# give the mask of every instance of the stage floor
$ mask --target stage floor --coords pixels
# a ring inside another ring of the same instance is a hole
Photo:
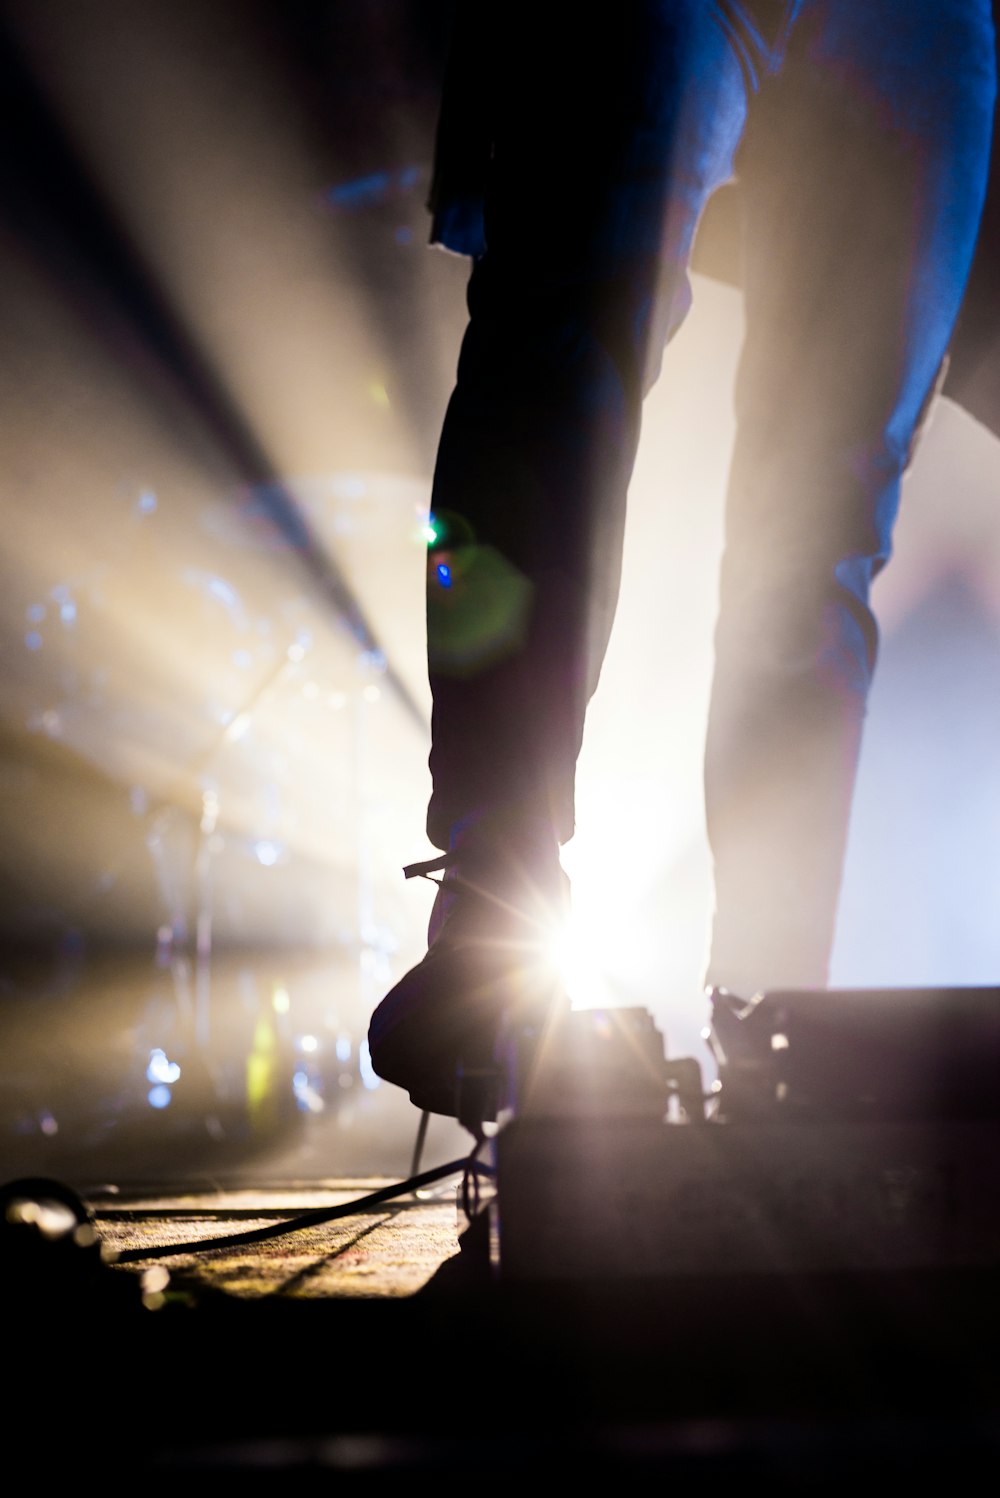
[[[126,1262],[114,1272],[140,1274],[155,1262],[170,1273],[170,1284],[195,1297],[222,1294],[246,1301],[404,1297],[422,1290],[443,1264],[458,1251],[458,1236],[468,1226],[457,1199],[456,1176],[417,1195],[409,1194],[325,1224],[300,1227],[266,1241]],[[395,1183],[381,1177],[272,1187],[264,1190],[128,1191],[89,1199],[102,1240],[112,1253],[140,1254],[145,1250],[272,1229],[303,1214],[335,1209]]]
[[[411,1486],[417,1475],[439,1480],[621,1480],[760,1481],[773,1493],[842,1490],[844,1482],[972,1481],[1000,1455],[1000,1295],[997,1274],[678,1278],[636,1282],[509,1284],[490,1272],[484,1214],[466,1239],[455,1174],[421,1197],[406,1197],[262,1242],[87,1266],[51,1247],[3,1276],[18,1334],[9,1429],[45,1468],[73,1474],[99,1458],[105,1472],[126,1461],[130,1475],[238,1473],[241,1483],[312,1469],[372,1487]],[[87,1198],[102,1243],[124,1253],[248,1232],[356,1200],[387,1181],[369,1178],[251,1189],[122,1191]]]

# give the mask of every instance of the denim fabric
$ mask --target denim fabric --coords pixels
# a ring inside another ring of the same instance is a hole
[[[691,302],[687,269],[697,223],[712,192],[733,175],[749,111],[756,161],[745,209],[746,336],[736,393],[738,432],[730,482],[706,765],[706,809],[717,891],[708,980],[742,991],[825,982],[866,695],[878,647],[868,588],[889,555],[902,475],[950,338],[971,259],[983,199],[995,90],[994,41],[989,0],[639,0],[602,22],[597,9],[512,2],[490,16],[489,155],[483,178],[483,240],[469,279],[469,323],[440,443],[431,502],[440,534],[429,555],[428,654],[433,699],[430,840],[445,848],[455,824],[484,810],[550,815],[562,841],[572,836],[574,770],[617,599],[627,490],[638,442],[643,399]],[[445,167],[437,206],[448,216]]]
[[[428,205],[431,215],[430,242],[458,254],[476,257],[485,252],[484,197],[503,101],[499,94],[516,76],[502,71],[503,40],[510,44],[511,26],[503,23],[496,7],[481,0],[459,0],[439,113],[434,166]],[[780,67],[793,21],[803,0],[704,0],[701,9],[725,35],[742,70],[746,88],[756,92],[761,78]],[[578,27],[579,19],[557,4],[554,20],[536,15],[524,20],[521,33],[514,41],[527,53],[538,49],[547,26],[554,26],[556,41]]]

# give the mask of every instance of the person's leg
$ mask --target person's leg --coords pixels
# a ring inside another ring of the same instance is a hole
[[[369,1039],[375,1070],[436,1111],[449,1111],[448,1096],[422,1085],[433,1074],[450,1086],[456,1050],[473,1047],[509,996],[512,950],[538,938],[540,906],[562,896],[558,846],[574,832],[573,784],[587,701],[596,684],[617,598],[626,496],[638,440],[642,399],[656,375],[663,344],[688,310],[687,262],[698,218],[709,192],[728,176],[745,116],[746,78],[755,40],[734,0],[636,0],[608,16],[599,8],[564,5],[499,7],[493,73],[503,81],[485,202],[486,252],[474,267],[469,289],[470,319],[439,448],[431,507],[437,537],[428,556],[428,652],[433,701],[429,838],[454,854],[445,887],[486,890],[487,899],[451,903],[451,944],[434,940],[427,959],[399,982],[373,1016]]]
[[[709,191],[728,175],[745,108],[743,75],[717,6],[700,0],[651,0],[620,8],[613,19],[578,6],[536,7],[519,22],[519,7],[505,7],[497,45],[508,50],[498,71],[506,78],[486,199],[486,254],[474,267],[469,290],[470,320],[439,448],[431,505],[440,538],[431,550],[428,595],[428,652],[434,708],[428,836],[444,849],[457,822],[482,810],[530,804],[555,821],[564,842],[574,828],[572,784],[587,700],[595,685],[617,597],[626,492],[636,451],[642,398],[655,376],[663,343],[688,309],[686,268],[694,227]]]
[[[969,267],[983,198],[994,95],[994,43],[988,0],[804,0],[785,69],[765,87],[751,122],[741,168],[747,212],[745,279],[747,330],[737,390],[738,434],[731,475],[706,760],[707,819],[714,863],[716,906],[706,982],[748,997],[764,989],[826,985],[864,707],[876,655],[877,631],[869,600],[870,583],[888,559],[901,482],[918,424],[945,355]]]

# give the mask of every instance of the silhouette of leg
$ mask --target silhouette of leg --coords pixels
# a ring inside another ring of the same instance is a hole
[[[745,283],[747,330],[737,389],[738,433],[730,482],[705,773],[708,826],[714,861],[716,908],[707,981],[747,996],[763,988],[824,985],[827,974],[865,703],[877,652],[877,629],[868,598],[872,580],[888,560],[901,483],[916,429],[947,349],[971,259],[984,191],[994,93],[994,41],[988,0],[939,5],[906,0],[805,0],[784,69],[766,83],[756,102],[741,169],[746,210]]]

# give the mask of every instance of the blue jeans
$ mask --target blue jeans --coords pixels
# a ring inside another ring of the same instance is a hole
[[[742,991],[825,983],[864,711],[878,644],[869,586],[889,557],[902,477],[944,358],[968,273],[984,196],[995,92],[994,38],[989,0],[628,0],[602,27],[596,9],[510,0],[490,22],[489,75],[483,79],[490,147],[483,174],[481,243],[468,234],[468,201],[452,247],[473,252],[468,324],[439,448],[431,503],[439,534],[428,555],[428,662],[433,701],[429,838],[444,849],[457,823],[484,810],[549,817],[561,842],[572,836],[574,770],[617,603],[627,491],[638,442],[643,399],[658,374],[663,350],[691,305],[687,271],[699,218],[712,192],[735,173],[745,177],[744,273],[746,332],[737,385],[737,435],[729,487],[705,765],[706,814],[717,896],[707,982]],[[448,243],[451,204],[439,188],[439,238]]]

